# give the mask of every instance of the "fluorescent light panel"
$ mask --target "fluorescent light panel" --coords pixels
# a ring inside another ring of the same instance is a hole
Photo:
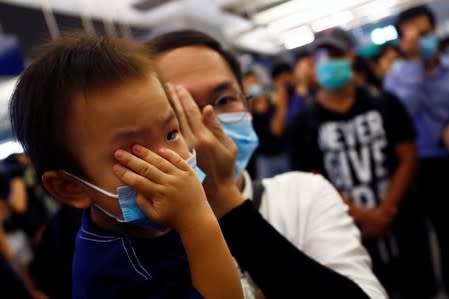
[[[314,40],[314,34],[310,29],[309,27],[305,26],[304,26],[282,33],[280,37],[284,45],[287,49],[292,49],[312,43]]]
[[[353,15],[351,11],[344,11],[330,16],[326,18],[321,19],[317,21],[312,24],[312,28],[315,32],[319,32],[329,28],[340,26],[344,26],[343,25],[348,23],[353,20]]]
[[[347,0],[343,1],[327,0],[323,0],[321,1],[315,1],[313,8],[303,11],[299,13],[292,14],[288,16],[268,24],[268,29],[273,33],[278,33],[303,24],[316,20],[316,19],[328,16],[340,11],[368,1],[369,0]]]

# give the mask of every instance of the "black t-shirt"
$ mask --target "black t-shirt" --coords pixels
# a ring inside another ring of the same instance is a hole
[[[349,110],[343,113],[332,111],[322,106],[316,101],[309,102],[298,117],[293,127],[294,136],[291,141],[294,154],[292,160],[294,169],[307,171],[318,170],[324,175],[342,192],[354,201],[359,206],[369,208],[379,205],[386,190],[390,178],[396,168],[398,163],[395,151],[395,146],[401,143],[415,141],[415,133],[413,124],[401,103],[393,95],[385,94],[375,98],[363,89],[357,89],[355,102]]]
[[[271,121],[276,111],[276,107],[270,103],[267,109],[264,113],[258,113],[254,112],[252,113],[253,121],[252,121],[254,129],[256,133],[259,138],[259,146],[257,149],[256,153],[259,153],[267,155],[273,155],[281,153],[285,150],[285,137],[278,137],[272,134],[271,129]]]
[[[357,88],[354,105],[347,111],[342,113],[329,110],[321,105],[315,100],[308,102],[298,116],[292,128],[291,139],[292,152],[290,157],[295,170],[312,171],[318,171],[331,181],[340,192],[358,206],[369,209],[379,206],[386,192],[392,176],[398,165],[398,161],[395,151],[397,145],[406,142],[411,142],[415,140],[415,133],[412,121],[403,106],[394,96],[385,93],[375,97],[363,89]],[[390,254],[384,255],[383,262],[388,262],[393,253],[397,251],[395,241],[388,235],[389,241],[382,246],[391,248]],[[371,254],[380,246],[376,243],[371,246],[367,246]],[[371,251],[369,247],[376,248]]]

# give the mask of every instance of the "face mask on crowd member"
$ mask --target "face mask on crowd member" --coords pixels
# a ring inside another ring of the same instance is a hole
[[[327,90],[337,90],[346,86],[350,81],[353,75],[352,68],[352,57],[350,52],[352,45],[352,38],[343,29],[337,28],[333,28],[317,34],[313,52],[314,56],[316,77],[321,87]]]
[[[316,72],[318,80],[321,86],[326,89],[331,90],[336,90],[346,86],[352,77],[351,62],[349,58],[332,58],[330,55],[328,50],[322,49],[317,52],[316,57]]]

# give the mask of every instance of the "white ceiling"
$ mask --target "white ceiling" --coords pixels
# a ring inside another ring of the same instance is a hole
[[[0,0],[2,2],[73,15],[78,15],[85,19],[93,18],[102,19],[107,23],[113,21],[128,25],[157,29],[192,27],[204,30],[239,47],[262,53],[278,53],[283,50],[294,48],[313,41],[313,33],[337,25],[350,29],[393,15],[405,7],[426,2],[432,2],[432,0],[293,0],[288,1],[270,0],[178,0],[168,1],[153,9],[146,11],[137,11],[132,5],[143,0]],[[247,15],[232,14],[229,10]],[[433,0],[446,2],[448,0]]]

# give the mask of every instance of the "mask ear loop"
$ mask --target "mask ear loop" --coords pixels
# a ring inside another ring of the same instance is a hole
[[[64,170],[62,170],[63,173],[83,183],[89,187],[97,191],[106,196],[117,199],[120,197],[118,195],[107,191],[100,188],[91,183],[87,182],[87,181],[82,179],[77,176],[70,173]],[[95,208],[97,208],[105,214],[110,217],[114,219],[118,222],[120,223],[124,223],[125,221],[119,218],[106,210],[97,204],[94,204]]]
[[[64,170],[62,170],[63,173],[83,183],[89,187],[101,193],[106,196],[113,198],[118,199],[118,195],[107,191],[102,189],[97,186],[82,179],[77,176],[70,173]]]

